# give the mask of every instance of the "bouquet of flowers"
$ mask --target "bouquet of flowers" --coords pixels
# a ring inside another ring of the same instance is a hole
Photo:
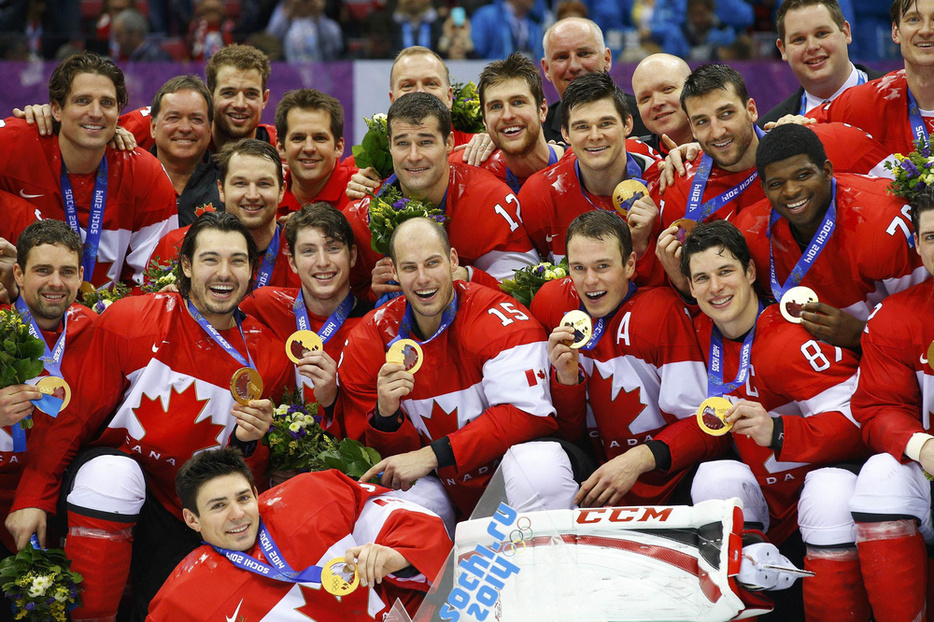
[[[515,270],[513,278],[504,280],[500,285],[503,291],[527,307],[530,307],[532,299],[542,286],[549,281],[566,277],[568,273],[568,265],[565,257],[557,265],[544,260],[535,265]]]
[[[373,250],[384,255],[388,255],[390,238],[395,228],[404,221],[416,217],[427,217],[443,225],[447,222],[443,211],[433,207],[418,199],[409,199],[402,196],[401,190],[394,186],[390,185],[385,187],[382,193],[377,196],[371,194],[371,201],[368,208],[369,218],[369,228],[371,232],[371,246]]]
[[[477,133],[485,131],[482,112],[480,105],[479,95],[476,86],[471,80],[466,83],[454,82],[453,87],[453,103],[451,111],[452,124],[455,129],[468,133]]]
[[[906,156],[898,153],[894,154],[895,162],[888,161],[884,163],[885,168],[893,172],[894,178],[889,187],[889,193],[901,197],[910,203],[919,194],[934,183],[934,159],[929,141],[920,139],[914,142],[915,150]]]
[[[141,288],[143,292],[148,293],[161,291],[167,285],[173,284],[177,281],[179,274],[179,264],[177,259],[166,263],[160,263],[159,257],[154,257],[151,261],[147,269],[144,274],[144,281]]]
[[[79,604],[77,584],[83,579],[80,574],[70,571],[70,562],[61,549],[42,550],[35,541],[33,546],[28,546],[14,556],[7,557],[0,562],[0,578],[4,594],[13,602],[15,619],[42,622],[54,621],[64,622],[68,619],[67,614]]]
[[[368,129],[362,140],[362,144],[351,147],[356,166],[361,169],[371,167],[377,171],[381,179],[384,179],[392,174],[393,170],[392,158],[389,149],[387,118],[386,114],[379,113],[370,118],[364,118]]]
[[[14,308],[6,310],[0,310],[0,340],[2,344],[0,351],[0,388],[20,384],[39,375],[44,370],[44,362],[40,359],[45,350],[45,342],[31,335],[19,312]],[[32,428],[32,417],[27,417],[20,421],[22,428]]]
[[[96,289],[92,291],[84,293],[82,298],[81,303],[99,314],[105,310],[115,301],[130,295],[130,291],[126,284],[119,282],[115,282],[111,288]]]
[[[381,459],[379,453],[352,439],[338,440],[321,428],[317,404],[304,402],[300,389],[294,392],[290,391],[283,396],[283,403],[275,409],[273,423],[264,439],[270,450],[270,467],[273,472],[294,471],[318,471],[335,468],[351,477],[358,478]]]

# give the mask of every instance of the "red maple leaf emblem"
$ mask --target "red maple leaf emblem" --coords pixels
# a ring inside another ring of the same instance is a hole
[[[314,589],[299,583],[300,590],[305,603],[294,610],[314,621],[323,620],[371,619],[367,612],[368,596],[369,590],[360,586],[351,593],[338,598],[322,589]],[[332,617],[327,617],[329,614],[339,614]]]
[[[537,375],[539,379],[544,380],[545,378],[545,371],[540,369],[537,373],[536,375]]]
[[[457,406],[449,413],[444,410],[436,401],[433,401],[432,408],[430,417],[423,420],[430,433],[432,439],[437,439],[458,429],[459,427],[458,421]]]
[[[195,217],[198,217],[202,215],[207,212],[213,212],[217,210],[212,203],[207,203],[200,206],[196,207],[194,211]]]
[[[111,269],[113,265],[113,262],[104,262],[97,259],[92,275],[85,274],[84,276],[87,281],[98,287],[110,280],[108,273]]]
[[[628,449],[626,439],[637,438],[629,427],[647,406],[640,401],[641,385],[628,392],[620,386],[620,381],[611,373],[606,379],[596,368],[588,383],[588,396],[600,433],[601,441],[610,459]],[[610,449],[612,441],[616,441],[620,446]]]
[[[153,397],[142,395],[140,405],[134,409],[134,413],[143,430],[140,441],[153,448],[170,449],[184,460],[198,451],[219,445],[225,425],[213,423],[209,415],[199,420],[208,404],[209,399],[197,399],[194,380],[186,388],[180,391],[173,387],[163,408],[163,401],[159,396]]]

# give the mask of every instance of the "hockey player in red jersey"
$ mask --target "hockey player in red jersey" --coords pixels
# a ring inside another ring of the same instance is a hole
[[[876,454],[861,469],[850,507],[856,522],[856,536],[862,574],[876,620],[883,622],[924,619],[926,590],[930,595],[931,563],[924,543],[934,544],[930,474],[934,472],[934,426],[930,415],[934,402],[934,376],[931,345],[934,335],[931,311],[934,307],[934,281],[928,281],[886,298],[872,313],[863,334],[859,382],[852,399],[853,413],[861,425],[863,439]],[[934,195],[929,188],[911,201],[916,247],[928,272],[934,275]],[[929,596],[926,609],[930,612],[932,605]]]
[[[547,356],[544,331],[522,306],[498,291],[453,279],[459,257],[448,241],[443,228],[425,219],[406,220],[394,233],[391,245],[394,271],[405,294],[371,313],[351,332],[339,366],[340,405],[348,435],[363,439],[387,457],[361,477],[365,480],[380,473],[382,484],[403,491],[435,470],[462,515],[469,515],[502,457],[512,445],[548,435],[555,429],[554,410],[548,397]],[[552,443],[528,443],[521,449],[535,455],[509,462],[513,466],[537,469],[545,481],[558,479],[551,475]],[[420,354],[408,340],[402,344],[418,355],[410,365],[387,361],[387,349],[394,351],[401,339],[416,341]],[[563,507],[569,507],[576,485],[563,498]],[[451,503],[442,498],[427,507],[439,507]]]
[[[315,351],[305,350],[300,364],[296,366],[296,385],[302,386],[306,401],[317,401],[328,413],[323,425],[330,423],[337,391],[336,380],[336,367],[345,342],[351,330],[372,307],[352,294],[350,286],[350,273],[358,255],[351,227],[341,212],[325,203],[318,202],[304,207],[290,217],[285,226],[285,237],[288,243],[290,267],[301,278],[301,288],[261,288],[243,300],[239,308],[267,326],[284,342],[297,330],[312,330],[321,337],[324,349]],[[329,430],[340,436],[345,436],[338,423]]]
[[[612,195],[617,185],[625,179],[638,179],[652,188],[657,177],[656,159],[639,154],[629,153],[627,137],[632,128],[632,115],[627,106],[623,92],[607,73],[591,73],[573,79],[562,97],[562,129],[565,139],[573,149],[573,155],[562,159],[557,165],[533,175],[523,187],[519,197],[523,219],[532,241],[539,253],[556,261],[565,256],[564,237],[570,222],[580,214],[595,209],[615,210]],[[632,231],[633,247],[637,255],[635,282],[641,286],[654,286],[664,283],[664,275],[654,255],[658,209],[653,199],[647,196],[636,200],[625,217]]]
[[[299,279],[289,266],[283,226],[276,221],[277,211],[284,192],[282,167],[278,152],[272,145],[255,139],[245,139],[229,144],[215,156],[219,169],[218,187],[227,212],[233,215],[244,224],[260,251],[260,265],[255,281],[255,288],[267,286],[282,287],[298,287]],[[153,253],[153,258],[158,257],[162,264],[176,259],[180,245],[189,228],[183,227],[169,233],[161,240]]]
[[[120,108],[126,104],[127,95],[122,72],[111,62],[91,53],[83,53],[69,58],[58,66],[49,80],[49,91],[55,130],[52,136],[41,136],[23,120],[8,119],[0,129],[0,139],[5,147],[0,154],[0,189],[26,198],[42,217],[63,220],[82,235],[85,245],[82,263],[85,281],[98,288],[119,280],[131,284],[140,282],[154,247],[160,238],[177,225],[174,190],[162,167],[155,158],[139,149],[127,152],[117,151],[107,146],[114,134]]]
[[[532,312],[550,333],[548,344],[552,368],[551,393],[562,435],[572,442],[581,440],[586,426],[590,439],[597,445],[602,464],[582,485],[575,502],[581,506],[668,504],[687,471],[671,473],[660,468],[654,450],[665,450],[652,440],[662,428],[679,419],[693,418],[699,404],[706,398],[704,359],[697,344],[690,316],[680,299],[667,288],[640,290],[630,281],[636,265],[628,226],[614,214],[599,209],[579,215],[569,226],[566,236],[570,277],[546,283],[533,299]],[[566,312],[581,308],[593,319],[593,337],[580,348],[572,348],[573,329],[561,323]]]
[[[858,428],[850,413],[849,398],[856,381],[857,358],[851,351],[819,342],[774,305],[765,308],[755,293],[756,268],[742,234],[725,220],[700,224],[685,238],[681,266],[702,313],[694,321],[701,349],[707,357],[709,397],[726,397],[731,405],[724,405],[720,438],[724,449],[731,444],[742,461],[722,460],[700,463],[692,487],[692,499],[742,497],[747,521],[760,524],[774,543],[781,545],[798,526],[809,551],[804,564],[819,571],[817,576],[805,580],[805,607],[814,620],[824,620],[822,607],[841,605],[826,597],[840,577],[823,564],[821,549],[853,547],[853,526],[848,503],[855,484],[855,474],[841,468],[821,468],[865,456]],[[713,455],[698,455],[701,444],[710,439],[694,421],[683,421],[660,433],[657,438],[669,446],[673,469]]]
[[[230,444],[242,446],[256,470],[263,472],[268,452],[256,444],[272,422],[273,401],[291,381],[292,370],[280,341],[256,320],[243,316],[236,307],[249,288],[259,258],[255,245],[242,223],[227,213],[207,213],[194,223],[182,245],[179,294],[158,294],[126,298],[111,305],[91,329],[82,368],[74,384],[76,404],[60,416],[55,426],[37,432],[37,445],[44,447],[24,472],[7,526],[22,548],[32,533],[43,532],[47,513],[54,513],[62,487],[69,527],[65,548],[75,570],[84,575],[82,607],[71,613],[74,620],[106,618],[115,615],[129,569],[132,546],[134,559],[133,590],[137,611],[142,612],[173,566],[197,544],[181,522],[181,511],[172,489],[178,466],[199,450]],[[61,478],[71,462],[64,484]],[[83,446],[90,447],[75,458]]]
[[[442,210],[452,245],[457,249],[460,266],[458,278],[487,284],[512,277],[515,269],[534,264],[538,258],[522,224],[521,211],[515,194],[489,172],[461,163],[450,164],[447,159],[453,147],[450,112],[437,97],[420,92],[407,94],[396,99],[390,108],[387,120],[394,173],[383,186],[397,185],[405,198],[419,199]],[[359,253],[354,285],[359,294],[370,283],[376,296],[399,291],[399,287],[388,282],[392,280],[390,261],[371,249],[368,210],[371,198],[365,198],[347,208],[346,213],[353,227]]]
[[[743,210],[734,221],[745,236],[754,261],[759,268],[758,281],[764,291],[771,291],[777,301],[793,286],[807,286],[817,294],[819,301],[805,305],[802,325],[815,337],[833,345],[858,350],[864,325],[872,308],[886,296],[905,289],[929,277],[913,247],[908,205],[888,192],[888,180],[845,174],[836,175],[818,136],[805,126],[790,124],[774,128],[760,142],[756,155],[756,165],[767,199]]]
[[[248,468],[235,449],[220,449],[200,453],[180,468],[176,484],[187,525],[199,533],[204,543],[180,563],[154,600],[147,619],[151,622],[174,622],[187,619],[272,620],[284,622],[314,619],[323,622],[381,620],[399,596],[413,616],[422,594],[431,586],[452,546],[438,517],[420,507],[392,496],[385,488],[351,480],[335,470],[303,474],[259,496]]]

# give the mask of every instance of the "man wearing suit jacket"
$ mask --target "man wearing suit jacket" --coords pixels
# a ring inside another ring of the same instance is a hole
[[[788,62],[801,86],[795,93],[760,118],[758,123],[761,127],[788,114],[803,115],[819,104],[833,99],[848,88],[882,76],[885,72],[878,72],[850,62],[847,47],[852,40],[850,25],[845,19],[837,0],[785,0],[778,10],[776,25],[779,37],[776,43],[784,61]]]

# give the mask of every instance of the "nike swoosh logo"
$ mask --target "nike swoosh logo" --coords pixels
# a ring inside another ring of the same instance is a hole
[[[229,616],[226,618],[227,622],[235,622],[235,619],[236,620],[243,602],[243,598],[241,600],[232,616]]]
[[[155,345],[155,343],[152,347],[152,351],[153,353],[157,353],[161,346],[162,345],[163,345],[169,342],[165,340],[159,345]]]
[[[26,194],[24,190],[22,188],[19,192],[20,196],[26,199],[35,198],[41,197],[45,195],[41,194]]]
[[[551,243],[553,239],[554,235],[546,235],[545,237],[546,243]]]

